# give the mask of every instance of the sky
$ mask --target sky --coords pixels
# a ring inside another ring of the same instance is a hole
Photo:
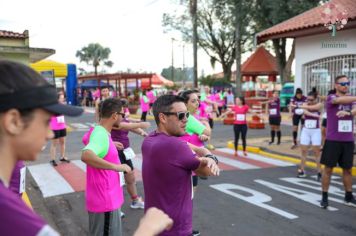
[[[56,49],[56,54],[48,58],[62,63],[75,63],[79,67],[88,69],[87,64],[80,63],[79,59],[75,57],[76,51],[89,44],[96,42],[111,49],[110,59],[114,62],[113,68],[106,70],[110,72],[125,71],[129,69],[138,72],[153,72],[160,73],[162,69],[171,65],[172,49],[172,37],[177,38],[173,45],[175,67],[182,67],[183,61],[183,43],[179,41],[179,33],[164,34],[162,24],[162,15],[173,11],[179,7],[170,0],[103,0],[99,1],[89,0],[63,0],[59,1],[41,0],[0,0],[0,29],[21,32],[27,29],[30,34],[30,46],[35,47]],[[204,74],[208,74],[221,71],[221,67],[211,68],[209,59],[201,49],[198,55],[198,69],[199,75],[203,69]],[[192,67],[193,63],[192,57],[193,53],[192,45],[186,43],[184,53],[184,59],[186,67]]]

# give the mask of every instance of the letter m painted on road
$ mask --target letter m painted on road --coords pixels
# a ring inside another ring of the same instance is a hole
[[[273,199],[271,197],[265,194],[249,188],[238,185],[232,184],[225,184],[227,183],[223,184],[210,185],[212,188],[222,192],[239,199],[272,212],[279,215],[289,219],[295,219],[299,217],[297,216],[292,214],[272,206],[266,204],[264,203],[269,202]],[[245,192],[251,194],[251,196],[248,196],[240,194],[232,190],[236,190]]]

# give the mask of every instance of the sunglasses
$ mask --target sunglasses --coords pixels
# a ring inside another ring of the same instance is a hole
[[[116,112],[116,114],[121,115],[122,118],[125,118],[126,114],[125,116],[125,113]]]
[[[340,83],[336,83],[339,84],[341,86],[350,86],[350,82],[338,82]]]
[[[162,112],[163,114],[168,115],[175,115],[180,121],[184,119],[184,118],[188,119],[190,115],[190,113],[188,112]]]

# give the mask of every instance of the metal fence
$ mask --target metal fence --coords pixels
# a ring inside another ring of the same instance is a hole
[[[326,95],[329,90],[332,89],[335,77],[339,75],[345,75],[349,78],[351,83],[350,88],[350,93],[356,96],[356,54],[351,54],[347,55],[342,55],[324,58],[314,61],[308,63],[303,65],[303,73],[302,84],[305,92],[310,91],[312,87],[316,87],[316,88],[320,95]]]

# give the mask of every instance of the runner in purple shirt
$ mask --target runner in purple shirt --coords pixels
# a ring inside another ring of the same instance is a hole
[[[343,181],[345,189],[345,194],[344,203],[347,205],[356,207],[356,201],[352,193],[352,175],[351,171],[353,164],[354,141],[353,132],[354,122],[353,124],[353,119],[356,114],[356,110],[355,106],[356,102],[356,96],[352,96],[348,95],[350,85],[350,81],[347,76],[343,75],[335,77],[335,87],[336,93],[328,96],[327,99],[326,104],[328,123],[326,140],[323,149],[320,163],[325,165],[324,171],[322,177],[322,196],[321,207],[326,208],[328,207],[328,191],[333,168],[338,165],[343,169]]]
[[[12,192],[9,188],[11,175],[14,171],[15,165],[21,161],[32,161],[36,159],[44,144],[53,137],[53,133],[50,128],[49,124],[50,118],[53,114],[62,114],[72,116],[81,114],[83,110],[78,108],[66,106],[58,103],[56,89],[47,82],[43,77],[33,70],[25,65],[19,63],[2,60],[0,60],[0,131],[0,154],[1,158],[0,169],[0,234],[5,235],[48,236],[59,235],[40,217],[29,208],[25,204],[17,193]]]
[[[275,139],[276,133],[277,135],[277,145],[280,145],[281,141],[281,132],[280,127],[281,121],[280,106],[280,102],[279,93],[276,89],[273,93],[272,98],[269,99],[269,101],[265,102],[268,105],[266,111],[267,109],[269,119],[269,123],[271,128],[271,140],[269,143],[269,145],[273,144]]]
[[[153,112],[158,129],[147,136],[142,145],[142,151],[143,159],[142,172],[145,196],[145,210],[151,207],[156,207],[162,210],[172,218],[174,222],[173,228],[169,231],[164,232],[160,235],[179,236],[187,236],[192,234],[192,200],[193,196],[191,175],[193,170],[198,176],[219,175],[219,170],[216,164],[217,160],[210,157],[199,157],[189,148],[188,144],[178,137],[185,134],[185,128],[189,114],[182,98],[174,95],[163,95],[157,99],[153,106]]]
[[[306,98],[303,94],[303,92],[301,88],[297,88],[295,94],[295,96],[291,98],[290,103],[290,114],[292,118],[293,128],[293,140],[294,144],[291,148],[291,149],[295,149],[297,146],[297,142],[299,123],[304,124],[302,113],[304,111],[297,106],[299,106],[306,102]]]

